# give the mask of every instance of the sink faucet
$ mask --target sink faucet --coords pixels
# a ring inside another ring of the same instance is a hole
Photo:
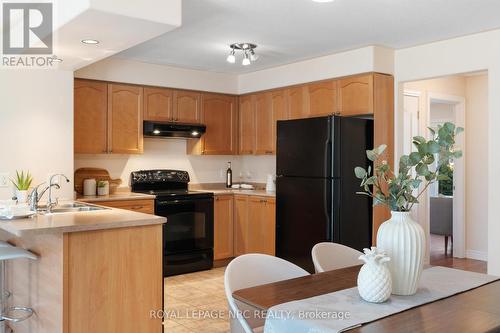
[[[48,191],[47,209],[47,213],[50,213],[52,208],[57,205],[58,201],[56,198],[53,202],[52,195],[52,187],[56,187],[58,189],[61,187],[57,184],[53,183],[54,178],[60,176],[64,178],[68,184],[71,181],[63,174],[55,174],[51,176],[49,180]]]
[[[38,211],[38,204],[41,198],[42,198],[46,191],[49,191],[47,203],[47,212],[49,213],[52,208],[57,205],[57,200],[53,201],[52,196],[52,186],[59,190],[60,185],[56,183],[53,183],[53,179],[57,176],[61,176],[65,178],[67,183],[69,180],[65,175],[61,174],[56,174],[51,176],[49,181],[49,185],[44,188],[39,194],[38,191],[41,185],[45,184],[45,182],[38,185],[33,189],[29,196],[29,203],[31,211]]]

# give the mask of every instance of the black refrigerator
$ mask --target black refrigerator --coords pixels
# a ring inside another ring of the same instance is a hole
[[[360,250],[371,245],[372,237],[372,201],[369,197],[357,194],[360,189],[360,180],[355,177],[354,170],[356,166],[368,167],[371,163],[366,156],[366,150],[373,148],[373,120],[348,117],[330,116],[315,118],[278,121],[277,129],[276,204],[276,252],[277,256],[294,263],[309,271],[314,272],[311,256],[312,247],[319,242],[335,242]]]

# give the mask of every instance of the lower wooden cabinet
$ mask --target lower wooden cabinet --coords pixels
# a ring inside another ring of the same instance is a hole
[[[275,199],[268,197],[239,195],[235,195],[234,226],[235,233],[234,236],[234,252],[235,256],[241,255],[247,253],[259,253],[275,255]]]
[[[217,260],[234,257],[233,244],[234,235],[233,220],[233,211],[234,207],[233,194],[228,195],[216,195],[214,199],[214,259]]]
[[[107,201],[97,202],[96,204],[103,206],[122,209],[134,211],[149,214],[154,214],[154,200],[150,199],[143,200],[125,200]]]

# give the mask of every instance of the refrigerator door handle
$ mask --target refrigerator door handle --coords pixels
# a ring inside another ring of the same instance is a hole
[[[333,223],[332,218],[333,218],[330,213],[330,204],[332,201],[332,188],[328,188],[331,187],[327,185],[324,189],[324,193],[323,197],[324,201],[323,207],[324,205],[324,213],[326,221],[328,221],[327,226],[327,236],[329,241],[333,241]]]

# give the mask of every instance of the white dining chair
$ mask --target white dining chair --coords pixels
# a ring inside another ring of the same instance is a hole
[[[230,262],[225,271],[225,292],[229,305],[231,333],[251,333],[262,332],[264,323],[264,318],[249,318],[244,315],[246,310],[252,310],[247,313],[253,313],[253,308],[244,309],[244,304],[239,303],[240,308],[236,303],[232,295],[234,291],[255,286],[309,275],[307,271],[294,264],[280,258],[268,255],[260,254],[245,254],[234,259]]]
[[[362,264],[361,263],[358,257],[364,253],[357,250],[341,244],[329,242],[323,242],[315,245],[312,250],[312,258],[316,273],[318,273],[333,270]]]

